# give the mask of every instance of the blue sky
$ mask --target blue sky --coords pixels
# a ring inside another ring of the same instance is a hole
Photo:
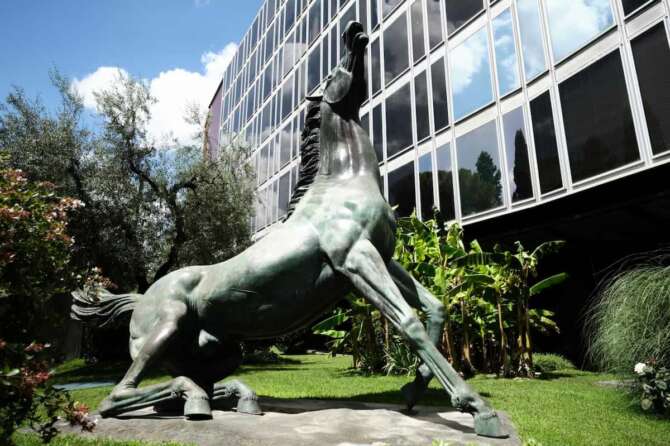
[[[57,105],[57,97],[50,85],[48,71],[54,66],[77,83],[89,106],[93,106],[91,92],[109,82],[111,74],[121,69],[130,74],[147,80],[163,106],[154,112],[164,122],[155,129],[160,133],[170,124],[167,114],[179,114],[178,108],[185,99],[207,105],[221,71],[234,52],[236,45],[248,27],[261,4],[261,0],[70,0],[0,0],[0,7],[0,97],[4,100],[12,85],[22,86],[31,97],[39,95],[50,109]]]

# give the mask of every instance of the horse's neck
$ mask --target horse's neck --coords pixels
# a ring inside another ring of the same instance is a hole
[[[328,109],[322,112],[321,134],[320,138],[321,146],[321,158],[319,176],[340,179],[345,179],[357,176],[370,176],[379,177],[378,161],[367,134],[360,125],[357,119],[345,119]]]

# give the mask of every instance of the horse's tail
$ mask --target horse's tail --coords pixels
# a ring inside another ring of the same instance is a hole
[[[95,290],[77,290],[71,293],[73,297],[73,302],[71,306],[71,318],[82,322],[94,324],[100,327],[104,327],[115,320],[124,313],[131,312],[137,304],[138,300],[143,295],[134,293],[115,295],[104,289],[100,288]]]

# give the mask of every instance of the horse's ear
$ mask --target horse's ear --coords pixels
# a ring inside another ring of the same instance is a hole
[[[324,100],[331,105],[339,103],[346,97],[350,90],[353,82],[353,75],[340,67],[337,67],[333,76],[328,80],[324,89],[323,96]]]

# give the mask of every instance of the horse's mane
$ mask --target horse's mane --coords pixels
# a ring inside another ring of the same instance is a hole
[[[292,195],[284,222],[291,216],[299,202],[313,183],[318,172],[320,163],[320,126],[321,122],[320,107],[320,101],[311,101],[308,106],[303,130],[301,136],[300,152],[301,156],[299,171],[298,181]]]

